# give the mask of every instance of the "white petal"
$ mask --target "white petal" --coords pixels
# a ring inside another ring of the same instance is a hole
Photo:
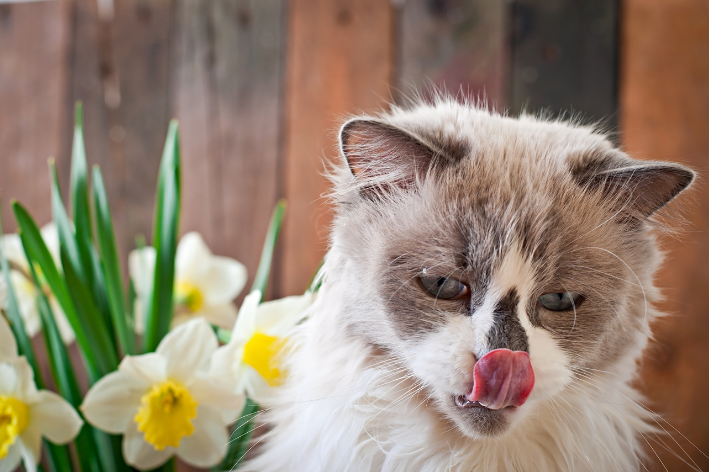
[[[18,307],[23,320],[24,327],[28,335],[32,337],[41,331],[42,323],[37,307],[37,299],[38,292],[36,286],[23,275],[19,272],[13,270],[10,274],[17,301]]]
[[[259,290],[255,290],[246,296],[239,311],[239,312],[232,334],[231,341],[238,342],[246,342],[252,337],[256,330],[257,322],[256,318],[257,314],[257,309],[261,299],[262,294]]]
[[[307,309],[312,304],[314,296],[309,291],[305,294],[300,296],[292,296],[276,300],[265,302],[259,305],[256,321],[257,326],[256,330],[274,336],[282,337],[287,335],[289,331],[303,319],[307,313]]]
[[[9,449],[8,453],[4,459],[0,460],[0,472],[10,472],[15,471],[18,467],[21,461],[21,448],[19,443],[14,443]]]
[[[227,427],[222,422],[219,414],[211,408],[200,405],[198,408],[197,416],[193,421],[194,433],[188,437],[183,437],[177,450],[177,455],[184,461],[193,466],[206,468],[215,465],[224,458],[227,450],[229,438]]]
[[[144,248],[131,251],[128,258],[129,274],[132,281],[138,297],[146,303],[146,299],[152,291],[156,257],[156,252],[155,248],[149,246]]]
[[[4,316],[0,316],[0,362],[16,358],[18,353],[17,346],[14,336],[10,327]]]
[[[52,221],[41,228],[41,235],[57,267],[61,267],[60,250],[59,238],[58,231],[56,226]]]
[[[244,380],[244,388],[248,397],[252,399],[261,406],[270,406],[273,404],[274,396],[273,388],[267,382],[257,371],[250,366],[246,366],[242,375]]]
[[[219,256],[215,256],[210,259],[208,268],[199,281],[199,285],[204,294],[205,302],[210,305],[218,305],[231,302],[241,291],[245,286],[247,279],[247,271],[245,266],[241,263],[233,259]]]
[[[42,435],[40,430],[33,424],[29,424],[25,430],[20,434],[20,438],[23,447],[21,451],[25,465],[26,470],[27,468],[27,463],[31,461],[36,464],[41,458],[41,447],[42,443],[41,441]]]
[[[0,366],[0,395],[7,396],[14,395],[15,394],[18,382],[19,381],[17,373],[13,365],[6,363],[2,363]]]
[[[155,468],[168,460],[175,452],[175,448],[170,447],[166,447],[161,451],[157,450],[154,446],[145,441],[142,433],[138,430],[135,422],[131,422],[129,427],[124,436],[122,446],[124,458],[128,464],[140,470],[146,470]]]
[[[183,324],[170,331],[163,339],[158,346],[156,352],[164,356],[167,361],[167,376],[186,384],[197,371],[208,371],[211,357],[218,347],[218,341],[211,327],[205,320],[198,318]]]
[[[158,353],[150,353],[137,356],[125,356],[118,367],[119,371],[132,376],[144,382],[148,385],[161,382],[167,379],[167,361],[163,355]]]
[[[189,280],[193,283],[198,283],[207,271],[212,254],[210,250],[199,233],[195,232],[191,232],[184,235],[178,244],[175,263],[176,277],[178,281],[185,280]]]
[[[89,423],[109,433],[120,434],[127,430],[139,407],[142,396],[150,386],[143,380],[132,376],[124,372],[119,371],[108,374],[97,382],[88,392],[80,408]]]
[[[54,315],[54,318],[64,344],[69,345],[75,340],[75,334],[65,314],[61,308],[57,300],[52,296],[50,299],[51,308]]]
[[[224,304],[218,305],[205,306],[193,316],[200,316],[210,323],[225,329],[232,329],[237,318],[237,311],[235,306],[229,302]]]
[[[236,420],[239,416],[244,407],[246,400],[244,396],[235,393],[224,386],[217,383],[214,379],[210,379],[203,376],[196,376],[189,385],[189,392],[198,404],[214,408],[220,415],[222,424],[229,424]]]
[[[28,269],[29,267],[19,234],[8,234],[3,237],[4,249],[8,261],[13,262],[24,269]]]
[[[31,421],[33,425],[40,429],[41,433],[53,443],[58,444],[65,444],[71,441],[79,432],[83,424],[83,422],[74,408],[65,400],[55,393],[45,390],[39,391],[39,400],[29,405]]]
[[[13,367],[16,375],[15,392],[11,395],[21,400],[26,403],[33,401],[37,396],[37,389],[34,380],[34,372],[24,355],[13,360],[9,361],[9,365]]]
[[[230,390],[237,393],[242,393],[242,391],[237,389],[239,382],[239,367],[241,366],[243,357],[243,344],[234,342],[231,342],[226,345],[219,347],[212,357],[209,372],[209,376]]]

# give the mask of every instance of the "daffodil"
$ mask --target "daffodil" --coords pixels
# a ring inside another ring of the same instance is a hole
[[[83,422],[71,405],[58,395],[46,390],[37,390],[34,380],[34,374],[25,357],[17,357],[17,346],[7,322],[0,315],[0,472],[8,472],[17,468],[22,460],[26,472],[36,472],[41,455],[41,441],[43,436],[53,443],[65,444],[71,441],[81,429]]]
[[[27,259],[18,234],[8,234],[3,237],[3,249],[10,264],[10,279],[15,290],[20,311],[27,334],[31,337],[35,335],[41,330],[42,324],[37,305],[38,290],[33,281],[30,271],[30,265]],[[45,289],[54,316],[63,341],[67,344],[71,343],[75,337],[74,333],[64,313],[55,298],[48,289]],[[59,240],[56,227],[52,222],[41,228],[41,235],[49,251],[58,267],[60,267],[59,248]],[[6,308],[7,289],[4,277],[0,277],[0,307]],[[40,269],[35,267],[40,279],[42,278]]]
[[[125,357],[116,371],[100,379],[88,392],[81,407],[87,421],[98,428],[113,434],[123,434],[123,454],[127,463],[142,470],[155,468],[175,455],[190,464],[199,467],[208,467],[216,464],[225,456],[229,439],[227,426],[238,417],[244,405],[244,396],[226,389],[209,376],[210,361],[218,345],[216,336],[208,323],[202,319],[193,319],[175,328],[165,336],[154,353]]]
[[[256,290],[246,297],[240,310],[229,342],[216,352],[212,366],[213,375],[220,375],[221,381],[237,392],[243,392],[261,405],[271,405],[273,388],[281,384],[285,377],[286,373],[280,364],[281,355],[288,344],[288,333],[307,315],[307,309],[312,303],[315,294],[308,292],[301,296],[294,296],[267,302],[260,304],[261,292]]]
[[[200,235],[194,231],[184,235],[178,244],[175,265],[175,286],[174,290],[176,307],[173,322],[173,327],[194,317],[201,317],[213,324],[225,328],[231,328],[238,312],[231,301],[242,291],[248,277],[244,265],[233,259],[220,256],[214,256]],[[136,329],[142,330],[144,316],[152,289],[155,260],[155,248],[146,247],[132,252],[129,256],[129,271],[135,287],[137,295],[135,310],[136,318]]]

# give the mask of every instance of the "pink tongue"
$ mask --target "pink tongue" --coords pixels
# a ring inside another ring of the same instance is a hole
[[[496,410],[509,406],[517,407],[524,404],[533,389],[535,378],[528,353],[521,351],[512,351],[508,349],[497,349],[488,353],[478,360],[474,368],[474,385],[472,391],[467,397],[469,401],[475,401],[488,408]]]

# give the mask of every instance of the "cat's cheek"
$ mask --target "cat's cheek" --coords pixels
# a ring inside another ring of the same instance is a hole
[[[535,377],[535,384],[528,401],[542,401],[552,398],[561,392],[571,382],[573,374],[569,367],[570,363],[567,355],[564,351],[547,331],[541,328],[527,328],[530,348],[530,357]]]
[[[411,371],[420,379],[430,386],[446,395],[457,394],[464,394],[472,385],[472,374],[476,360],[473,352],[475,348],[474,341],[474,328],[468,316],[452,316],[449,322],[437,330],[428,333],[414,343],[407,342],[405,349]]]

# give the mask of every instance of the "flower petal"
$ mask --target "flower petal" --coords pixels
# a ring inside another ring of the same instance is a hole
[[[269,334],[269,335],[283,337],[306,316],[308,307],[312,304],[314,297],[312,292],[307,292],[303,295],[299,296],[292,296],[276,300],[265,302],[259,305],[256,321],[257,327],[257,331]]]
[[[21,450],[21,454],[25,463],[25,469],[27,469],[27,463],[31,461],[35,464],[38,463],[41,458],[41,441],[42,435],[40,429],[35,426],[37,425],[30,423],[20,435],[20,440],[21,438],[23,448]]]
[[[120,372],[123,372],[145,383],[147,389],[147,386],[163,381],[167,378],[167,361],[164,356],[158,353],[149,353],[137,356],[125,356],[118,368]]]
[[[190,393],[198,404],[214,408],[220,415],[222,424],[229,424],[236,420],[239,416],[244,407],[246,399],[244,395],[237,394],[224,386],[217,383],[216,380],[208,378],[204,376],[198,376],[193,379],[189,386]]]
[[[21,448],[19,443],[16,443],[9,447],[8,453],[0,462],[0,472],[11,472],[18,468],[21,461]]]
[[[61,268],[60,249],[58,230],[54,222],[49,222],[40,229],[42,238],[54,261],[58,268]]]
[[[242,373],[243,384],[246,395],[257,403],[262,406],[272,406],[274,399],[274,390],[258,372],[250,366],[246,365]]]
[[[197,371],[208,371],[211,357],[218,347],[218,341],[212,329],[204,319],[198,318],[180,325],[168,333],[158,345],[156,352],[164,356],[167,361],[167,376],[186,384]]]
[[[54,392],[43,390],[38,393],[39,400],[29,405],[31,422],[35,426],[41,431],[42,435],[49,439],[52,443],[59,444],[65,444],[71,441],[79,432],[83,424],[83,422],[74,408],[65,400]]]
[[[182,237],[177,248],[175,263],[176,277],[176,281],[189,280],[194,283],[198,283],[207,271],[209,262],[212,257],[212,253],[199,233],[195,232],[189,232]]]
[[[227,427],[223,424],[219,413],[210,407],[199,405],[197,416],[193,421],[194,433],[190,436],[182,439],[177,450],[177,455],[188,464],[198,467],[206,468],[215,465],[225,457],[229,439]]]
[[[0,316],[0,362],[16,358],[18,354],[16,341],[9,325],[4,316]]]
[[[125,372],[119,371],[108,374],[97,382],[88,392],[80,408],[87,421],[98,428],[113,434],[120,434],[127,430],[140,405],[141,398],[149,386],[144,380],[132,376]]]
[[[34,380],[34,372],[32,368],[25,357],[22,356],[8,362],[8,363],[14,370],[16,376],[16,380],[14,392],[11,395],[19,399],[26,403],[34,401],[37,397],[37,389]]]
[[[0,395],[8,396],[12,395],[14,396],[17,386],[18,381],[19,381],[17,373],[13,365],[8,363],[2,363],[0,366]]]
[[[165,447],[161,452],[153,446],[145,441],[142,433],[138,431],[136,422],[132,422],[124,435],[122,446],[124,458],[128,464],[140,470],[145,470],[152,469],[162,464],[175,454],[175,448],[169,447]]]
[[[210,260],[209,266],[198,282],[203,291],[206,303],[210,305],[218,305],[231,302],[241,291],[244,287],[247,281],[247,272],[246,268],[242,263],[230,258],[218,256],[214,256]]]
[[[246,342],[252,337],[256,330],[257,322],[256,318],[258,306],[261,300],[262,295],[259,290],[255,290],[246,296],[239,311],[237,319],[232,332],[231,342]]]
[[[24,269],[28,269],[29,267],[19,234],[14,233],[5,235],[2,239],[4,244],[3,248],[8,261],[13,263]]]
[[[71,344],[75,339],[75,334],[64,312],[61,308],[55,297],[51,297],[50,300],[51,309],[54,315],[54,318],[63,341],[65,345]]]
[[[137,296],[144,300],[152,291],[153,282],[156,257],[156,252],[155,248],[149,246],[143,248],[131,251],[128,258],[129,274],[133,282]]]
[[[210,323],[225,329],[232,329],[237,318],[237,309],[233,304],[229,303],[219,305],[205,306],[198,312],[194,316],[200,316]]]
[[[244,393],[237,388],[240,380],[239,373],[243,357],[243,343],[230,342],[226,345],[219,347],[212,357],[209,372],[209,376],[222,385],[231,391],[238,393]]]

